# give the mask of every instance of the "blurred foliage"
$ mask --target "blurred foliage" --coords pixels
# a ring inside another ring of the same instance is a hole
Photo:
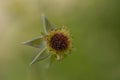
[[[0,80],[120,80],[120,9],[119,0],[8,0],[0,0]],[[40,32],[43,31],[42,21],[41,14],[44,14],[43,13],[53,22],[58,26],[62,26],[64,25],[68,27],[71,31],[74,41],[74,48],[71,55],[69,56],[61,62],[59,63],[55,63],[49,68],[45,68],[46,64],[45,63],[46,61],[42,62],[31,67],[28,66],[29,63],[37,53],[34,48],[28,47],[21,45],[21,42],[35,37],[40,35]]]

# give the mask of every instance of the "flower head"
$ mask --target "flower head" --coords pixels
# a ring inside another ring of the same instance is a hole
[[[70,31],[66,29],[68,28],[63,27],[62,28],[54,29],[53,29],[50,31],[48,33],[45,38],[45,40],[47,43],[47,47],[49,51],[56,55],[56,59],[59,60],[63,59],[65,55],[67,55],[68,54],[70,50],[72,45],[71,42],[71,38],[69,32]]]
[[[36,57],[35,57],[31,63],[32,64],[39,61],[43,60],[49,57],[52,58],[56,59],[57,60],[61,60],[70,53],[70,51],[72,47],[72,41],[70,33],[70,31],[65,27],[56,28],[55,25],[48,21],[48,20],[43,14],[43,22],[45,33],[45,34],[41,36],[28,41],[23,43],[24,44],[40,49],[40,51]],[[54,56],[56,57],[51,57]]]

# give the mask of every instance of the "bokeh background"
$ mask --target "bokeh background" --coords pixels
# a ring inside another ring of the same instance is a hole
[[[120,80],[120,1],[118,0],[0,0],[0,80]],[[37,53],[37,51],[33,48],[26,46],[21,45],[21,42],[31,39],[35,37],[40,36],[40,32],[43,31],[43,27],[41,14],[45,14],[49,19],[50,20],[58,26],[62,26],[64,25],[68,27],[71,31],[71,33],[73,37],[73,41],[74,47],[72,51],[72,54],[70,55],[61,62],[59,63],[54,63],[50,68],[46,68],[46,61],[41,62],[32,66],[33,67],[29,67],[30,62]]]

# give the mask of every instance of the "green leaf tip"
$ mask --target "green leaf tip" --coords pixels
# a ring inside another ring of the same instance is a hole
[[[46,35],[48,32],[49,31],[54,28],[55,28],[55,25],[49,21],[45,15],[42,15],[43,20],[43,24]]]
[[[43,38],[43,36],[39,36],[39,37],[32,39],[22,43],[22,44],[30,46],[37,48],[39,48],[39,49],[44,47],[45,45]]]
[[[43,54],[45,55],[42,57],[40,56],[44,53],[45,53],[46,48],[46,47],[42,49],[32,61],[29,65],[31,66],[31,65],[36,63],[45,59],[50,55],[47,54]]]

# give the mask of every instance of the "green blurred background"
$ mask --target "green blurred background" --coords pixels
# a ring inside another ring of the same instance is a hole
[[[120,0],[0,0],[0,80],[120,80]],[[43,14],[43,13],[54,23],[58,26],[62,26],[64,25],[68,27],[71,31],[74,41],[73,40],[74,45],[74,49],[72,50],[72,54],[70,55],[61,62],[59,63],[54,63],[50,68],[46,68],[46,61],[36,64],[29,68],[29,64],[35,55],[36,55],[37,51],[33,48],[21,45],[21,42],[31,39],[40,35],[40,32],[43,31],[43,27],[41,14]]]

